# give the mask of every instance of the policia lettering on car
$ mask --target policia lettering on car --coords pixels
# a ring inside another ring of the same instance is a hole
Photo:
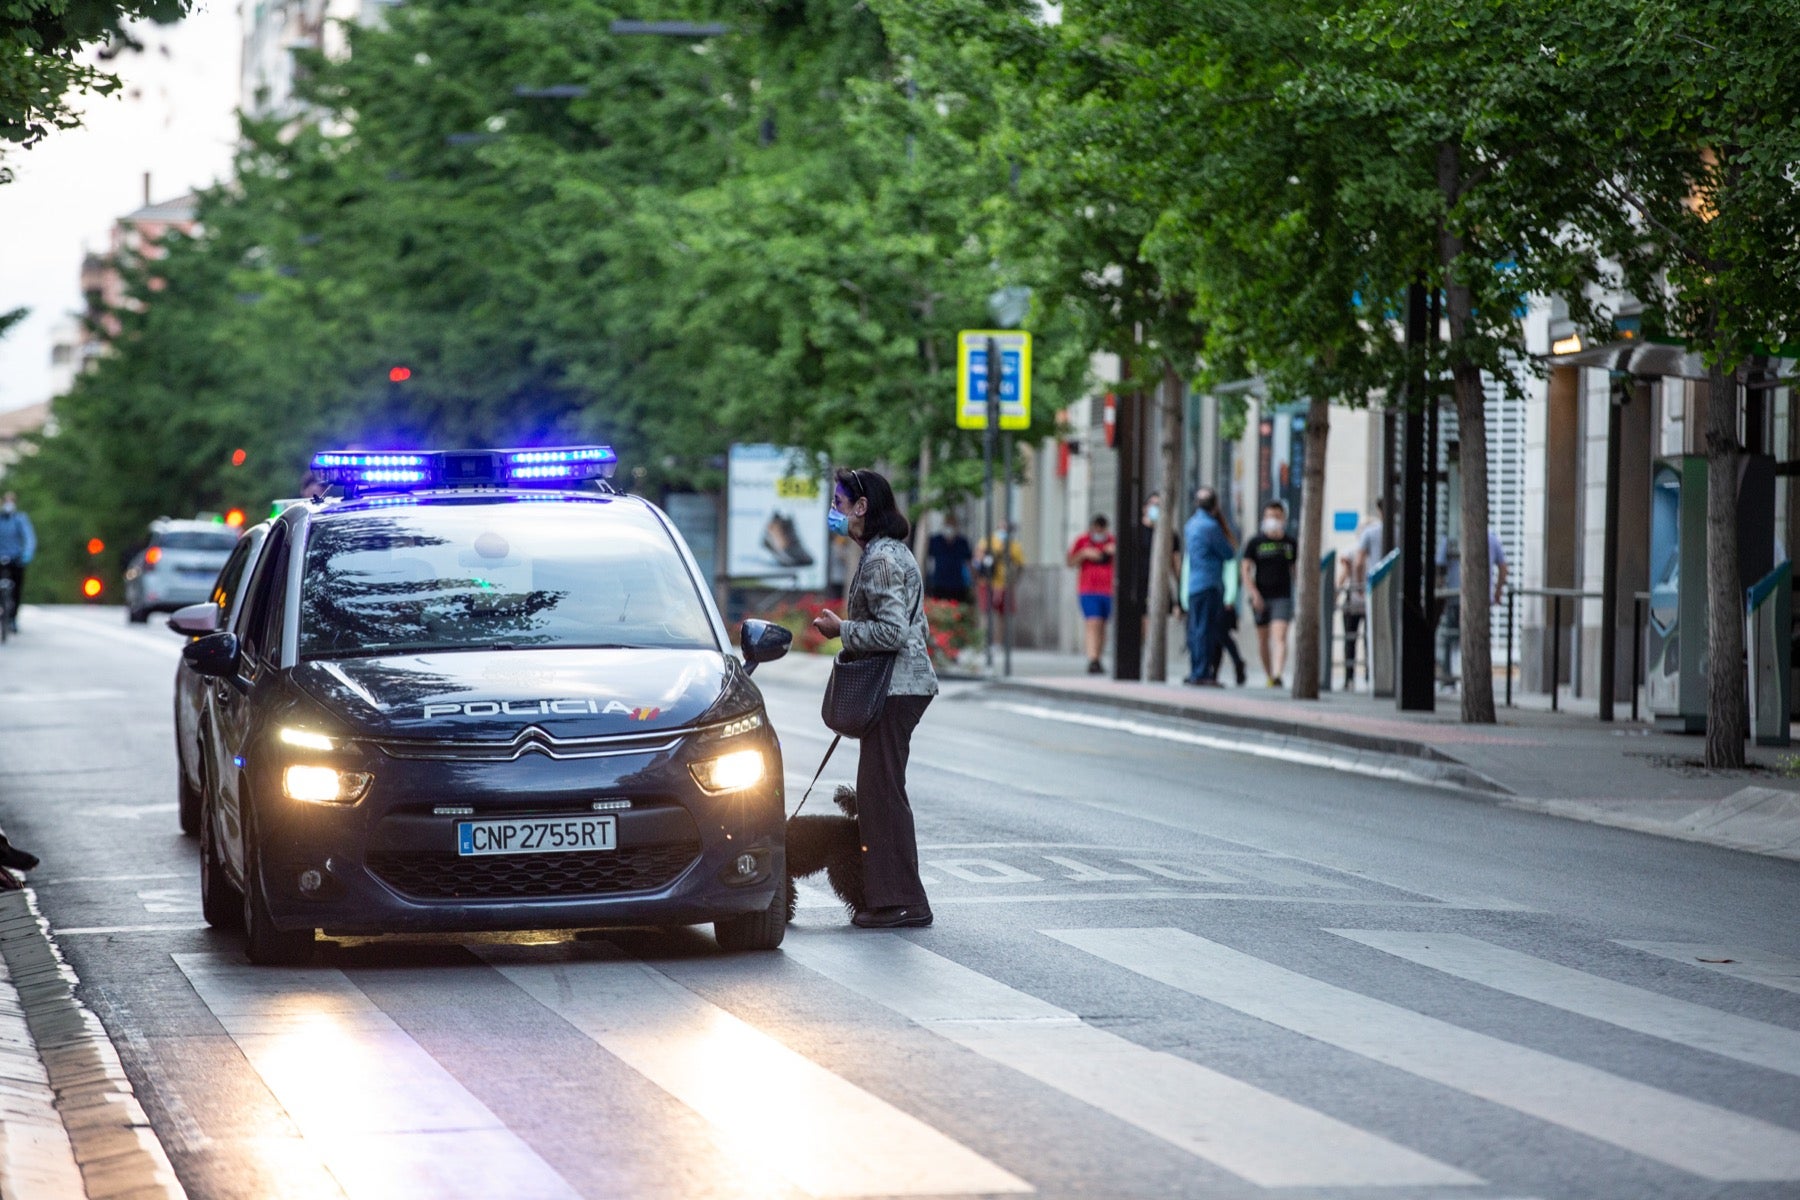
[[[450,715],[488,716],[505,714],[527,716],[554,714],[567,715],[586,713],[601,715],[624,715],[636,720],[650,720],[660,714],[660,709],[648,706],[632,707],[617,701],[609,701],[602,707],[597,700],[560,699],[529,701],[474,701],[462,703],[427,704],[423,706],[422,717],[427,720]]]

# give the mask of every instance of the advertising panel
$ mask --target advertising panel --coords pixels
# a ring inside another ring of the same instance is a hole
[[[728,575],[735,579],[755,579],[800,590],[823,590],[827,585],[828,541],[826,515],[830,500],[825,460],[797,449],[766,444],[732,445],[728,464]]]

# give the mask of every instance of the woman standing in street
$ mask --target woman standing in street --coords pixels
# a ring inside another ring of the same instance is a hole
[[[911,736],[939,687],[929,656],[929,629],[922,607],[923,579],[907,543],[911,525],[898,509],[888,480],[871,470],[838,469],[829,519],[832,532],[848,535],[862,547],[862,558],[847,598],[845,618],[827,609],[813,622],[825,638],[841,637],[845,650],[853,654],[892,653],[897,655],[886,702],[874,727],[862,738],[857,775],[857,809],[865,872],[866,906],[852,917],[857,927],[881,929],[930,926],[933,918],[919,874],[915,828],[905,785]]]

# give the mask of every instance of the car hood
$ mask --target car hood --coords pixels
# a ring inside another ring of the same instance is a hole
[[[295,682],[348,726],[344,732],[376,737],[508,741],[533,725],[556,738],[581,738],[682,728],[706,719],[729,717],[757,705],[759,697],[736,659],[715,651],[646,649],[473,651],[305,661],[295,668]]]

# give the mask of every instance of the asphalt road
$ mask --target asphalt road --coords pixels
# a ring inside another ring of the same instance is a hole
[[[31,877],[44,913],[112,1037],[189,1194],[196,1197],[757,1197],[1034,1194],[1047,1197],[1562,1198],[1800,1197],[1800,865],[1503,809],[1453,794],[1194,747],[1174,724],[1129,734],[1070,723],[958,684],[931,707],[915,743],[912,788],[936,927],[882,935],[853,930],[826,893],[810,888],[782,953],[722,956],[706,931],[328,945],[308,970],[254,970],[199,918],[196,844],[177,833],[169,708],[177,638],[108,609],[27,609],[22,637],[0,648],[0,824],[45,861]],[[777,663],[759,675],[783,740],[792,805],[827,742],[817,718],[818,663]],[[847,746],[826,779],[850,777],[855,751]]]

